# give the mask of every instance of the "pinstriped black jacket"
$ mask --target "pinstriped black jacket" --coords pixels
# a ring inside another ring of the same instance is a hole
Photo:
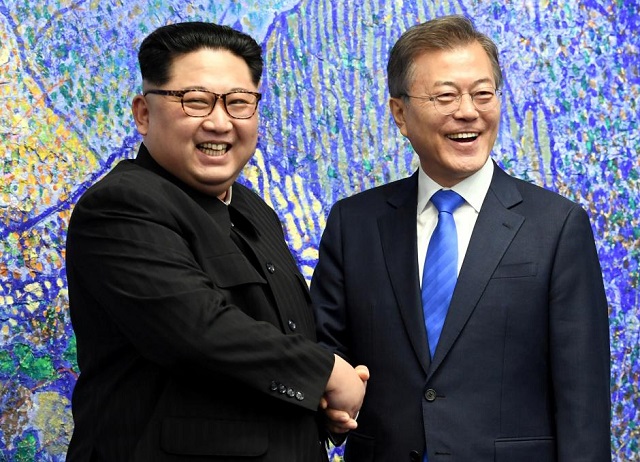
[[[241,184],[234,184],[232,206],[193,190],[160,168],[142,144],[137,159],[123,161],[84,194],[73,211],[68,230],[66,262],[72,324],[76,335],[80,376],[73,393],[72,405],[75,427],[67,457],[67,461],[239,461],[308,462],[327,460],[320,439],[315,413],[333,365],[333,355],[317,345],[307,286],[284,240],[281,224],[273,210],[259,197]]]

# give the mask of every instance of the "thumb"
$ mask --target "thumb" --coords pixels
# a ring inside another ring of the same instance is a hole
[[[361,380],[364,382],[368,381],[370,377],[369,369],[365,366],[363,365],[359,365],[355,367],[355,370]]]

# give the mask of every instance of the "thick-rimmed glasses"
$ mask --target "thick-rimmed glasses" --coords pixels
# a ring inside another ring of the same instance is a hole
[[[231,117],[237,119],[246,119],[250,118],[255,114],[258,103],[262,96],[260,93],[240,90],[223,94],[216,93],[205,90],[196,89],[178,90],[170,90],[152,89],[143,93],[144,96],[151,94],[166,96],[171,96],[179,98],[184,112],[187,116],[194,117],[205,117],[211,114],[218,100],[222,100],[223,106],[227,114]]]
[[[405,97],[431,101],[438,112],[444,115],[449,115],[454,113],[460,108],[461,100],[464,95],[469,95],[474,106],[477,110],[483,112],[488,111],[496,107],[502,92],[501,90],[492,88],[484,88],[473,92],[465,93],[446,92],[436,95],[414,96],[415,95],[404,94]]]

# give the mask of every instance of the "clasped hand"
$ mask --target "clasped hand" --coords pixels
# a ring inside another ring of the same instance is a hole
[[[324,396],[321,400],[320,407],[324,412],[327,419],[327,428],[334,433],[344,433],[357,427],[356,419],[363,402],[367,382],[369,378],[369,369],[365,366],[361,365],[354,368],[340,356],[335,355],[335,361],[333,370],[326,387]]]

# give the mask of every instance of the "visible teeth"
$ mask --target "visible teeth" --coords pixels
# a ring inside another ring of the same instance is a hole
[[[226,144],[225,144],[204,143],[203,143],[199,146],[206,149],[217,150],[225,150],[227,146]]]
[[[222,155],[227,149],[228,144],[205,143],[201,143],[203,144],[198,145],[199,149],[209,155]]]
[[[447,135],[448,138],[453,139],[461,139],[474,138],[478,136],[478,134],[476,133],[455,133],[457,134],[453,134]]]

